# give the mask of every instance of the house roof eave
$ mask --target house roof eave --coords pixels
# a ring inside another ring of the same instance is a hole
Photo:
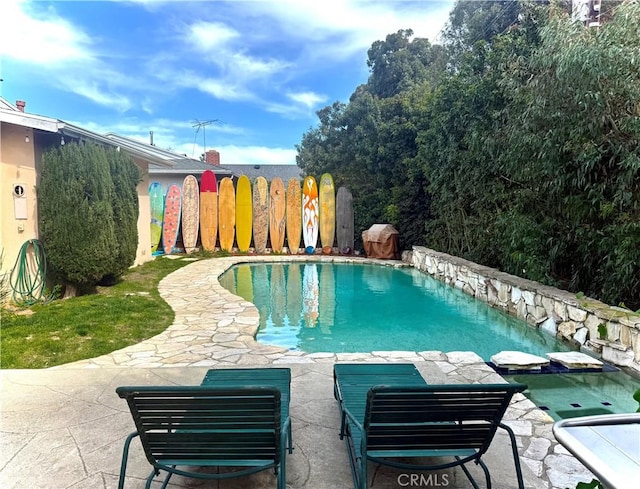
[[[58,132],[62,124],[59,120],[47,117],[27,113],[17,110],[7,109],[0,106],[0,121],[7,123],[44,131],[54,133]]]
[[[150,163],[160,166],[169,168],[173,167],[172,162],[141,150],[128,144],[121,142],[68,123],[63,123],[64,125],[60,131],[63,135],[66,134],[72,137],[91,139],[100,143],[121,149],[132,156],[138,157]]]

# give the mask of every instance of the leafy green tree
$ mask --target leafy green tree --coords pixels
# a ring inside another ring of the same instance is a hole
[[[522,259],[530,260],[537,256],[537,268],[547,270],[549,275],[563,285],[613,303],[621,301],[640,306],[640,151],[640,57],[640,5],[624,4],[618,8],[611,21],[596,29],[587,29],[559,14],[543,29],[541,46],[521,67],[522,78],[513,85],[512,120],[509,130],[511,173],[523,188],[514,198],[515,205],[532,225],[532,231],[519,238],[520,231],[505,225],[505,233],[515,245],[506,263],[510,269],[523,268]]]
[[[131,157],[114,149],[106,150],[106,155],[109,162],[111,179],[114,185],[113,204],[113,215],[118,243],[117,254],[115,262],[116,268],[109,274],[111,279],[120,276],[134,263],[137,251],[138,241],[138,233],[137,224],[139,208],[137,186],[141,179],[139,169],[135,164]]]
[[[125,255],[121,253],[118,235],[121,229],[117,229],[114,215],[118,216],[120,225],[131,220],[131,209],[120,204],[112,176],[109,159],[104,148],[93,144],[69,143],[47,151],[44,155],[40,183],[37,189],[40,237],[44,244],[51,271],[65,282],[82,290],[97,283],[108,275],[117,276],[122,273]],[[122,166],[113,158],[115,167]],[[131,259],[126,266],[133,264]],[[122,185],[117,192],[122,192]]]
[[[331,172],[336,183],[348,186],[353,192],[357,231],[362,231],[374,223],[387,222],[394,224],[401,233],[401,246],[424,240],[424,224],[428,211],[423,174],[412,169],[412,160],[416,154],[417,117],[421,117],[424,106],[423,99],[429,92],[431,86],[437,84],[444,74],[447,61],[446,52],[440,45],[432,46],[427,39],[412,38],[412,30],[401,30],[373,44],[369,52],[368,66],[372,69],[368,82],[356,88],[347,105],[337,102],[318,111],[319,125],[305,133],[298,149],[297,163],[309,174],[318,175],[326,171]]]
[[[447,52],[441,45],[432,45],[427,38],[412,38],[414,32],[410,29],[404,29],[388,35],[384,41],[375,41],[369,50],[367,64],[371,71],[367,86],[368,91],[373,95],[383,98],[390,97],[395,95],[425,81],[435,85],[444,74],[448,60]]]

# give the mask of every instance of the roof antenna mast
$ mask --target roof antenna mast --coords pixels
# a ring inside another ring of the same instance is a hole
[[[206,126],[210,125],[214,123],[220,122],[219,119],[209,120],[205,121],[201,121],[196,118],[192,123],[192,127],[196,128],[192,153],[192,158],[196,150],[195,149],[196,139],[199,131],[202,127],[203,133],[203,150],[206,154]]]

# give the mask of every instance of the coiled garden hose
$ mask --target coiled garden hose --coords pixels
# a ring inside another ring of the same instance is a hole
[[[17,305],[26,306],[34,304],[42,300],[46,287],[46,258],[43,244],[40,240],[33,239],[25,242],[22,246],[20,250],[10,277],[10,284],[13,291],[13,300]]]

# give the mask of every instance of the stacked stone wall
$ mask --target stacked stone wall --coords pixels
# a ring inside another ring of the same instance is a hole
[[[457,288],[474,297],[523,320],[559,338],[573,343],[581,349],[592,352],[608,363],[631,368],[640,372],[640,315],[625,309],[608,305],[599,301],[505,273],[498,270],[419,246],[414,246],[412,251],[403,253],[403,260],[435,278]]]

